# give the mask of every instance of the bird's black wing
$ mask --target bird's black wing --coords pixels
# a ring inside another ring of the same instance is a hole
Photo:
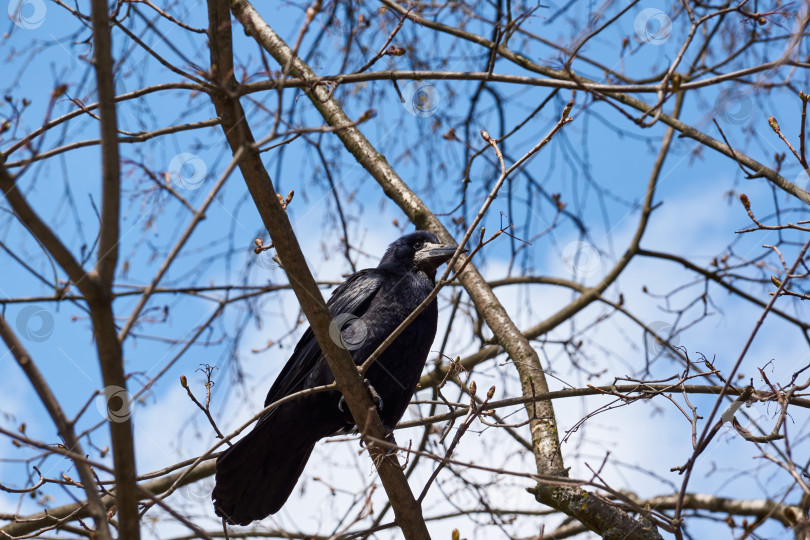
[[[269,391],[265,403],[265,407],[271,403],[289,394],[304,388],[307,376],[312,372],[321,356],[321,349],[311,329],[307,328],[295,348],[293,353],[280,373]],[[366,269],[353,274],[334,290],[327,304],[333,318],[343,314],[359,317],[363,315],[374,297],[378,292],[384,280],[384,273],[377,269]]]

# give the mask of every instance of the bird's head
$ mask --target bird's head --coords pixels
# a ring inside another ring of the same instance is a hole
[[[442,244],[434,234],[426,231],[418,231],[402,237],[390,244],[378,267],[398,271],[416,270],[424,272],[431,276],[435,276],[436,270],[439,266],[451,258],[458,246],[454,244]]]

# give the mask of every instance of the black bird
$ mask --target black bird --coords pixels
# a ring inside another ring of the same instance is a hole
[[[220,455],[216,465],[216,485],[212,494],[216,513],[232,524],[245,525],[279,511],[290,495],[317,441],[324,437],[351,431],[355,424],[338,391],[329,391],[308,395],[279,406],[261,418],[250,433]],[[391,333],[427,296],[435,285],[436,269],[453,255],[458,246],[440,244],[436,236],[429,232],[419,231],[402,237],[391,244],[377,267],[357,272],[336,288],[327,304],[334,321],[330,334],[351,352],[355,364],[361,365]],[[435,300],[411,323],[368,370],[366,376],[386,430],[391,432],[404,413],[414,392],[436,333],[438,310]],[[264,406],[303,389],[332,383],[334,379],[312,331],[308,327],[268,393]]]

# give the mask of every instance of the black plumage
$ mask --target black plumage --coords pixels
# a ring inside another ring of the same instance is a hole
[[[261,418],[250,433],[224,452],[217,460],[216,485],[212,494],[216,513],[230,523],[244,525],[278,511],[288,499],[317,441],[324,437],[350,431],[355,424],[338,391],[312,394],[281,405]],[[361,365],[397,326],[426,298],[434,286],[437,267],[450,258],[457,246],[440,244],[433,233],[419,231],[402,237],[391,244],[377,267],[357,272],[336,288],[327,304],[334,321],[330,334],[350,351],[356,364]],[[367,381],[379,395],[380,416],[387,430],[392,430],[404,413],[414,392],[436,333],[438,311],[435,300],[413,321],[370,368],[366,374]],[[304,389],[331,383],[335,380],[312,332],[308,327],[268,393],[265,406],[286,396]]]

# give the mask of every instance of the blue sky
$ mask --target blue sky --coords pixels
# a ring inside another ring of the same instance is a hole
[[[591,284],[621,256],[637,225],[638,210],[665,127],[661,122],[643,131],[607,104],[595,104],[580,91],[569,123],[494,203],[483,223],[490,232],[511,220],[516,238],[527,240],[544,230],[554,218],[553,206],[529,186],[530,178],[585,219],[589,230],[583,237],[569,218],[525,248],[511,273],[572,277],[564,252],[572,242],[582,241],[596,249],[595,272],[580,278]],[[188,376],[198,397],[202,391],[198,364],[217,365],[212,409],[225,430],[253,415],[302,329],[292,331],[299,310],[291,294],[280,293],[228,306],[223,317],[165,373],[136,406],[134,417],[139,472],[146,472],[201,453],[214,439],[207,424],[177,383],[180,374]],[[759,217],[771,213],[776,200],[792,219],[807,218],[803,206],[760,179],[746,180],[733,161],[689,139],[675,139],[656,191],[657,207],[641,246],[676,253],[702,265],[726,253],[729,243],[740,258],[754,257],[777,238],[776,233],[734,233],[750,224],[735,194],[747,193]],[[428,81],[436,112],[419,117],[401,103],[390,81],[339,87],[337,94],[351,119],[374,107],[377,115],[360,126],[365,135],[435,212],[449,212],[460,203],[466,148],[440,136],[452,127],[463,140],[463,125],[477,81]],[[231,158],[219,127],[215,126],[121,146],[123,181],[119,287],[147,284],[191,218],[190,211],[147,178],[141,165],[165,174],[178,154],[193,154],[205,180],[174,186],[193,206],[199,206]],[[29,29],[12,25],[1,45],[4,62],[0,88],[13,100],[0,102],[0,116],[12,119],[23,98],[30,100],[13,135],[3,134],[2,149],[42,123],[54,87],[67,83],[67,93],[55,102],[53,117],[75,109],[67,97],[93,102],[94,74],[87,61],[89,32],[57,4],[48,3],[40,25]],[[232,175],[161,284],[165,286],[252,285],[286,282],[282,270],[252,252],[254,237],[268,239],[238,172]],[[586,463],[600,463],[606,447],[617,460],[655,469],[677,483],[669,468],[684,462],[690,453],[688,425],[678,411],[662,401],[613,411],[592,420],[564,448],[575,474],[587,475]],[[787,151],[766,123],[771,114],[794,144],[798,135],[800,102],[793,89],[727,84],[689,92],[682,116],[685,122],[718,139],[714,117],[734,147],[772,167],[774,153]],[[336,281],[351,269],[336,248],[343,233],[335,216],[335,202],[315,148],[301,138],[264,155],[277,192],[297,192],[288,213],[316,277]],[[30,166],[18,184],[77,257],[93,245],[99,199],[99,151],[93,145]],[[667,2],[640,2],[581,51],[589,57],[637,78],[657,73],[673,59],[686,33],[685,16]],[[37,302],[53,325],[46,339],[30,338],[25,342],[70,416],[78,412],[101,382],[86,314],[75,302]],[[551,386],[601,384],[638,371],[644,365],[643,331],[620,315],[585,333],[582,359],[597,376],[587,379],[554,342],[584,328],[607,310],[593,306],[537,344],[555,377]],[[387,244],[411,226],[333,135],[313,134],[329,160],[359,268],[371,266]],[[132,394],[181,351],[166,340],[189,336],[218,306],[208,298],[158,294],[146,306],[150,320],[139,325],[124,347]],[[731,367],[761,311],[709,284],[710,316],[677,336],[690,355],[703,354],[724,370]],[[607,295],[615,300],[621,290],[627,306],[646,323],[673,323],[662,295],[695,278],[676,264],[637,258]],[[206,95],[177,89],[118,104],[119,128],[135,132],[212,119],[216,113]],[[807,343],[797,330],[770,316],[742,366],[747,379],[769,361],[774,379],[783,381],[808,359]],[[0,410],[5,428],[26,422],[29,436],[55,443],[56,432],[12,358],[0,351]],[[483,93],[472,117],[470,147],[483,148],[479,128],[497,136],[509,131],[550,94],[550,89],[491,83],[505,103],[501,116],[491,94]],[[712,473],[712,463],[748,467],[757,452],[737,437],[715,442],[690,485],[694,490],[746,497],[765,496],[752,479]],[[487,50],[407,23],[393,43],[428,51],[431,58],[448,60],[436,69],[482,71]],[[187,72],[209,64],[206,37],[160,22],[161,40],[134,15],[127,24],[158,52]],[[182,80],[116,31],[113,35],[116,60],[122,63],[116,92]],[[579,1],[558,17],[564,2],[545,2],[522,28],[559,43],[574,43],[597,4]],[[572,299],[570,291],[536,286],[496,291],[522,328],[548,317]],[[329,525],[318,520],[324,500],[345,511],[350,495],[329,496],[327,488],[310,478],[307,493],[281,514],[282,523],[309,532],[326,532]],[[321,29],[333,4],[327,4],[303,41],[301,52],[327,42],[307,60],[319,74],[337,74],[343,61],[341,31]],[[52,283],[54,267],[25,229],[0,205],[0,240]],[[514,161],[549,132],[571,94],[561,90],[543,111],[503,146],[508,161]],[[54,290],[0,251],[0,298],[44,296]],[[489,151],[472,166],[465,207],[442,220],[453,233],[462,236],[450,218],[473,218],[497,174]],[[259,92],[242,99],[257,140],[269,133],[278,98],[274,92]],[[85,115],[36,140],[42,150],[98,136],[97,122]],[[280,3],[258,9],[288,43],[294,42],[305,14],[299,6]],[[265,79],[259,51],[237,24],[234,33],[238,78]],[[635,26],[645,8],[673,17],[671,36],[658,45],[639,39]],[[371,5],[358,8],[386,31],[360,33],[365,52],[354,51],[348,64],[355,69],[376,51],[393,25]],[[323,124],[311,103],[294,88],[284,92],[285,120],[297,127]],[[513,244],[504,236],[484,250],[477,263],[488,278],[505,277]],[[662,493],[664,484],[619,466],[606,474],[611,481],[634,486],[642,496]],[[501,359],[478,375],[479,388],[494,382],[505,395],[515,393],[513,369]],[[499,440],[489,429],[460,446],[459,459],[483,459]],[[566,429],[603,400],[558,403],[559,424]],[[561,67],[562,61],[550,48],[523,44],[517,35],[511,45],[540,64]],[[308,474],[352,486],[372,479],[326,466],[306,469]],[[326,443],[316,451],[325,462],[356,459],[356,443]],[[780,81],[790,76],[796,89],[806,88],[806,73],[783,68],[751,76],[750,81]],[[187,24],[203,29],[207,23],[204,4],[171,7]],[[451,340],[453,355],[469,353],[470,327],[464,323]],[[779,58],[786,42],[777,40],[753,51],[758,62]],[[409,57],[385,57],[373,69],[417,69]],[[702,281],[673,296],[669,307],[682,307],[701,293]],[[18,463],[0,460],[0,479],[23,482]],[[502,494],[530,508],[533,503],[517,481]],[[669,376],[679,369],[671,361],[658,360],[650,377]],[[91,406],[77,425],[81,431],[105,418]],[[793,21],[776,15],[770,21],[777,36],[793,29]],[[126,320],[137,297],[116,300],[116,314]],[[12,460],[28,454],[2,439],[0,454]],[[801,168],[788,157],[782,170],[786,179],[800,178]],[[603,74],[592,66],[575,64],[576,72],[601,82]],[[797,410],[794,420],[797,440],[806,433],[806,417]],[[504,60],[497,61],[496,73],[527,74]],[[6,319],[17,321],[26,305],[8,304]],[[50,457],[47,471],[70,470],[69,463]],[[785,301],[782,309],[806,317],[800,303]],[[93,445],[104,447],[107,435],[103,428],[92,435]],[[508,462],[516,468],[531,467],[531,461],[516,455]],[[699,318],[703,306],[693,306],[680,324]],[[21,501],[2,493],[0,503],[6,510]],[[54,505],[71,500],[67,493],[53,489]],[[465,29],[486,34],[486,27],[473,19]],[[196,511],[211,518],[207,499],[203,496]],[[475,13],[491,17],[491,6],[478,2]],[[20,511],[36,511],[35,501],[24,499]],[[455,526],[452,520],[436,525],[439,535]],[[766,300],[767,290],[752,284],[749,290]],[[737,20],[740,39],[752,24]],[[761,534],[781,534],[781,526],[768,526]],[[447,318],[447,295],[442,295],[442,322]],[[708,408],[713,400],[696,397],[694,403]],[[632,38],[629,50],[620,46],[624,36]],[[765,490],[784,487],[783,477]],[[8,160],[25,158],[22,150]]]

